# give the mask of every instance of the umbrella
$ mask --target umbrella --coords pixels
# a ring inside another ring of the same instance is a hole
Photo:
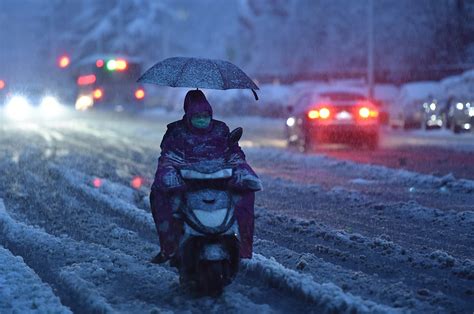
[[[255,90],[259,90],[258,86],[239,68],[235,65],[227,61],[212,59],[192,58],[182,57],[169,58],[157,63],[145,72],[138,80],[138,82],[145,83],[151,83],[163,86],[200,88],[226,90],[229,89],[251,89],[254,95],[256,100],[259,100]]]

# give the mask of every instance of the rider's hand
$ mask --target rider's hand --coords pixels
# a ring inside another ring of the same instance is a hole
[[[262,190],[262,184],[259,178],[245,171],[236,171],[233,176],[231,180],[229,182],[229,186],[232,188],[243,190],[248,190],[257,191]]]

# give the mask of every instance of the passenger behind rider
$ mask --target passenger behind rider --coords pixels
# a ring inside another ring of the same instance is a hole
[[[151,209],[159,237],[161,252],[151,260],[155,263],[163,263],[170,259],[177,249],[182,228],[181,222],[176,220],[173,216],[173,203],[186,189],[185,183],[179,175],[174,165],[181,162],[190,163],[221,158],[225,158],[237,164],[233,177],[229,183],[229,187],[237,191],[241,197],[235,207],[235,213],[239,227],[241,239],[240,246],[240,258],[251,258],[253,245],[254,223],[254,209],[255,191],[261,190],[261,183],[258,177],[245,160],[245,156],[237,142],[228,147],[229,128],[224,122],[213,119],[213,111],[203,92],[199,90],[192,90],[187,93],[184,102],[184,109],[185,113],[182,119],[169,124],[160,146],[161,152],[150,196]]]

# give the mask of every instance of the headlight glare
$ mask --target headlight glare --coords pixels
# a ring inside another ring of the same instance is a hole
[[[31,117],[32,113],[32,108],[28,101],[25,97],[21,96],[13,96],[8,102],[5,108],[5,112],[7,117],[11,119],[16,121],[20,121],[25,120]]]
[[[56,98],[52,96],[47,96],[42,99],[42,100],[39,107],[42,115],[46,117],[54,117],[60,115],[63,110],[62,106],[60,104]]]

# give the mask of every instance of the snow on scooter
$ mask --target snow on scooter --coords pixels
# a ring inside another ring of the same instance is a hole
[[[239,193],[229,187],[229,182],[235,173],[234,165],[230,162],[223,159],[217,159],[178,167],[178,172],[186,184],[186,191],[177,198],[174,203],[174,217],[183,222],[183,232],[179,242],[179,247],[171,263],[178,268],[181,283],[191,285],[194,290],[206,295],[219,295],[225,286],[232,282],[238,271],[240,259],[239,254],[240,233],[234,210],[239,198]],[[239,128],[230,133],[229,142],[237,143],[242,134],[243,129]],[[247,184],[251,187],[262,183],[249,180]]]

